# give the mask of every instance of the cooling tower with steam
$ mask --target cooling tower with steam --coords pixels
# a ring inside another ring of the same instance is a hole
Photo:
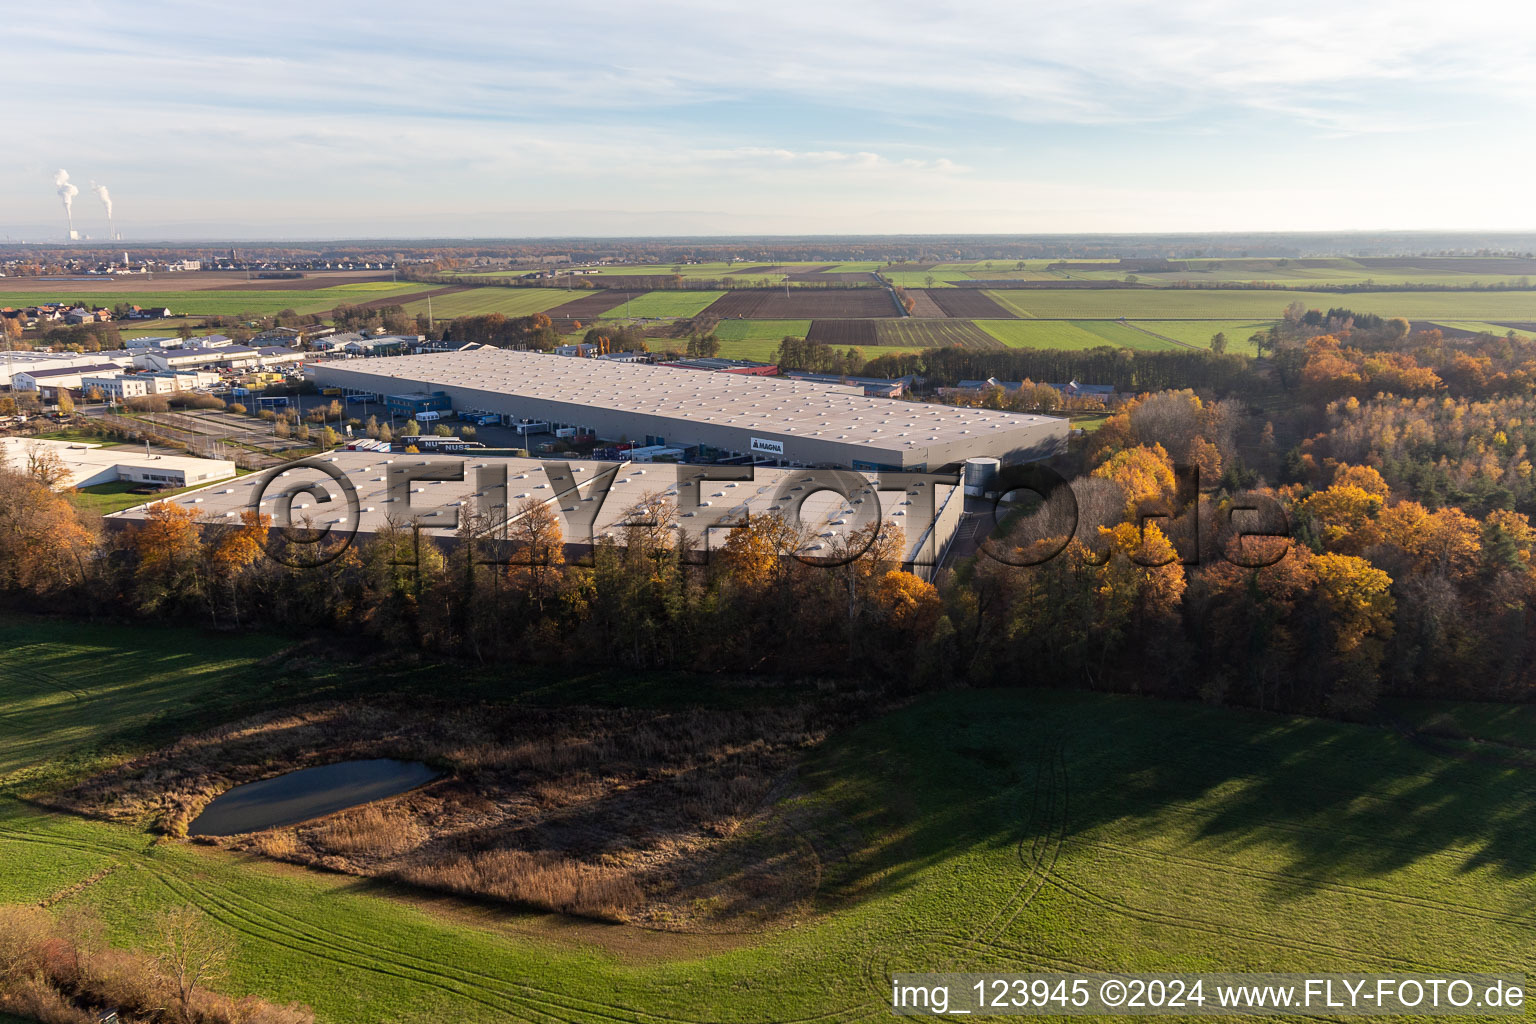
[[[79,194],[79,189],[70,182],[68,172],[63,169],[59,169],[54,176],[54,182],[56,193],[60,198],[66,213],[68,229],[67,238],[74,241],[78,237],[73,227],[72,216],[72,203],[75,196]]]
[[[113,215],[113,202],[107,187],[93,182],[90,188],[104,207],[109,225],[109,238],[116,241],[120,236],[116,233]]]

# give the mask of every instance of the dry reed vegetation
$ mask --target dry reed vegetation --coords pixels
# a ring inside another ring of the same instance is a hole
[[[610,920],[630,920],[681,928],[704,928],[768,922],[804,909],[816,883],[814,856],[765,810],[772,786],[784,777],[800,751],[820,741],[831,716],[802,707],[755,711],[548,709],[487,705],[423,707],[418,700],[410,706],[330,704],[257,717],[184,738],[166,750],[137,759],[63,794],[55,801],[77,812],[148,824],[177,837],[209,801],[232,786],[306,767],[359,758],[390,757],[428,762],[446,774],[422,789],[299,825],[205,842],[295,863]]]
[[[102,923],[87,911],[73,910],[57,919],[36,906],[0,905],[0,1011],[51,1024],[94,1024],[103,1008],[114,1007],[125,1024],[314,1024],[314,1013],[304,1005],[273,1005],[251,995],[237,1000],[202,986],[191,988],[176,981],[178,958],[187,956],[185,947],[129,951],[106,945]]]

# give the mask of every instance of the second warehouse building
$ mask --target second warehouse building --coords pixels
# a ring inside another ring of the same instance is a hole
[[[683,447],[700,446],[722,456],[751,456],[762,462],[800,466],[836,466],[864,470],[933,471],[955,466],[970,458],[992,456],[1010,464],[1048,457],[1064,445],[1070,428],[1066,419],[866,397],[863,387],[650,366],[495,349],[307,364],[305,375],[319,386],[379,396],[443,392],[455,410],[497,414],[504,423],[541,422],[604,438]]]

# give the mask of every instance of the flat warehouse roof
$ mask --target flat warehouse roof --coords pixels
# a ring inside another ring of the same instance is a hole
[[[57,456],[69,474],[69,485],[107,469],[185,474],[188,480],[194,482],[236,475],[236,467],[232,461],[204,459],[196,457],[147,454],[130,445],[109,447],[91,443],[60,441],[37,438],[13,436],[0,438],[0,459],[14,469],[24,467],[32,454],[47,451]]]
[[[398,393],[412,387],[473,389],[496,397],[567,403],[606,411],[661,417],[737,428],[767,435],[784,435],[871,446],[890,451],[925,449],[931,445],[964,442],[985,445],[989,435],[1001,438],[1021,429],[1060,422],[1047,417],[866,397],[860,387],[724,373],[702,373],[663,367],[493,349],[482,349],[350,362],[310,364],[307,373],[323,382],[328,379],[355,387],[372,386],[378,393]]]

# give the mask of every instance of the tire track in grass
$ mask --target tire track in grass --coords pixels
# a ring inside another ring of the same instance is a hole
[[[1069,839],[1069,845],[1100,849],[1139,859],[1154,859],[1200,867],[1218,868],[1226,872],[1302,888],[1314,888],[1362,898],[1439,912],[1446,912],[1497,923],[1536,928],[1536,915],[1507,914],[1491,908],[1414,896],[1283,872],[1247,867],[1209,859],[1158,851],[1151,851],[1100,840]]]
[[[1106,895],[1095,888],[1072,880],[1056,869],[1060,851],[1066,840],[1067,825],[1070,819],[1069,778],[1064,757],[1058,747],[1051,763],[1053,790],[1059,785],[1060,799],[1059,823],[1056,827],[1061,837],[1054,846],[1051,862],[1047,865],[1033,856],[1038,847],[1033,845],[1031,859],[1020,859],[1032,871],[1039,870],[1047,883],[1067,894],[1123,917],[1208,933],[1231,939],[1245,940],[1304,951],[1342,954],[1408,968],[1430,969],[1425,965],[1407,958],[1364,952],[1347,947],[1255,929],[1234,929],[1197,917],[1146,909]],[[1010,925],[1025,908],[1021,905],[1004,926]]]
[[[527,1024],[543,1023],[515,1012],[515,1008],[567,1024],[599,1019],[623,1022],[653,1021],[662,1024],[705,1024],[691,1018],[671,1016],[572,995],[441,962],[412,952],[330,929],[277,909],[222,884],[203,878],[198,885],[180,877],[172,866],[158,862],[145,851],[82,840],[67,840],[47,833],[0,827],[0,838],[65,848],[119,858],[122,853],[139,853],[139,864],[180,901],[201,907],[222,923],[245,936],[336,964],[434,988],[482,1004],[489,1009],[514,1015]],[[866,1010],[867,1004],[857,1004],[806,1017],[768,1020],[763,1024],[827,1024],[841,1019],[847,1024],[873,1016],[878,1010]],[[567,1018],[529,1004],[541,1004],[576,1016]],[[516,992],[538,992],[542,998],[519,997]],[[492,999],[513,1000],[510,1006],[497,1005]],[[236,901],[242,900],[258,909],[242,909]],[[400,962],[400,970],[389,969],[389,962]],[[415,966],[408,961],[417,961],[428,966]],[[219,912],[207,909],[210,902]],[[223,890],[223,896],[209,890]]]
[[[206,893],[191,889],[186,892],[171,881],[170,873],[150,866],[148,871],[182,903],[197,906],[225,926],[248,938],[284,948],[308,958],[316,959],[335,965],[393,978],[413,984],[432,988],[479,1004],[498,1013],[506,1014],[528,1024],[543,1024],[517,1013],[509,1007],[470,991],[464,991],[448,984],[390,969],[379,963],[353,960],[339,954],[334,946],[328,947],[317,939],[311,939],[252,921],[224,906]]]
[[[1224,938],[1314,953],[1341,954],[1363,961],[1373,961],[1405,969],[1433,970],[1429,966],[1408,958],[1376,953],[1369,953],[1347,947],[1260,930],[1231,928],[1199,917],[1137,907],[1121,899],[1108,896],[1094,888],[1073,881],[1057,872],[1047,875],[1051,884],[1063,892],[1118,916],[1154,924],[1200,932]]]
[[[1004,920],[983,931],[982,935],[990,940],[998,939],[1028,907],[1046,884],[1059,858],[1066,834],[1066,804],[1064,751],[1058,741],[1037,764],[1037,781],[1045,779],[1043,828],[1036,830],[1026,854],[1023,837],[1016,846],[1015,855],[1027,869],[1025,882],[1020,886],[1020,893],[1033,882],[1031,889]]]
[[[246,926],[225,922],[257,938],[278,942],[258,933],[262,928],[290,941],[279,943],[295,950],[367,971],[374,971],[443,990],[509,1013],[515,1008],[565,1022],[596,1018],[618,1021],[652,1020],[676,1024],[685,1024],[686,1018],[669,1017],[629,1007],[576,997],[569,1006],[558,1001],[570,996],[484,972],[458,967],[419,954],[336,931],[279,910],[226,886],[205,882],[193,890],[193,896],[203,898]],[[589,1018],[563,1018],[535,1006],[540,1003],[567,1012],[587,1013]],[[530,999],[527,992],[538,992],[548,998]],[[379,966],[384,962],[397,964],[395,971]],[[499,1006],[490,999],[506,1000],[507,1006]],[[163,881],[174,890],[174,884],[167,877]],[[355,958],[347,961],[342,954]]]
[[[193,890],[256,927],[264,927],[297,941],[318,945],[322,950],[339,949],[365,960],[362,969],[371,969],[365,962],[376,958],[456,984],[477,987],[503,998],[520,999],[501,987],[514,984],[516,993],[538,992],[544,999],[521,998],[529,1002],[540,1003],[568,1012],[590,1014],[618,1021],[650,1020],[667,1024],[697,1024],[690,1019],[589,999],[522,982],[511,982],[499,976],[450,963],[326,927],[272,907],[228,885],[207,880]],[[769,1024],[808,1024],[829,1020],[853,1008],[844,1008],[809,1017],[778,1021]],[[524,1006],[534,1012],[548,1012]],[[222,890],[222,897],[211,889]],[[239,902],[249,905],[241,909]]]
[[[1031,834],[1041,817],[1040,811],[1043,804],[1048,804],[1053,796],[1042,765],[1044,758],[1037,758],[1034,767],[1034,782],[1028,811],[1022,823],[1022,834],[1015,850],[1020,859],[1029,868],[1024,879],[1005,899],[992,916],[980,925],[971,936],[971,941],[985,942],[987,937],[994,929],[998,921],[1035,879],[1038,858],[1025,856],[1022,845]],[[1026,905],[1045,883],[1042,879],[1024,899]],[[1041,833],[1035,832],[1034,842],[1038,842]],[[1048,805],[1044,815],[1049,819],[1050,811]]]

